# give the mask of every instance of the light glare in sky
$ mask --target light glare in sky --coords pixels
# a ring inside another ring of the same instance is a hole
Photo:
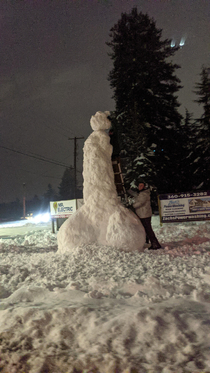
[[[182,37],[180,42],[179,45],[181,47],[185,45],[185,39],[186,38]]]

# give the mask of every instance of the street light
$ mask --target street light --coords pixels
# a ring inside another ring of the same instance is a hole
[[[25,219],[26,213],[25,198],[25,188],[26,184],[24,182],[23,184],[23,219]]]

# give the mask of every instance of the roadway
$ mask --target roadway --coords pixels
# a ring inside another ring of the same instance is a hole
[[[17,221],[0,223],[0,238],[2,238],[7,239],[12,237],[21,235],[25,235],[30,231],[35,231],[47,229],[52,230],[52,225],[51,221],[46,223],[37,223],[39,224],[32,223],[28,221],[20,220],[21,221]]]

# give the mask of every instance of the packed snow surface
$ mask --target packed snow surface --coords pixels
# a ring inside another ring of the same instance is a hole
[[[145,231],[138,217],[131,211],[123,206],[119,200],[114,179],[114,175],[111,157],[113,148],[110,142],[110,138],[105,130],[111,127],[111,122],[107,119],[108,112],[98,112],[91,118],[90,123],[93,131],[85,142],[84,149],[83,172],[84,183],[83,186],[83,206],[67,219],[60,229],[58,236],[58,249],[59,253],[64,253],[74,249],[83,244],[93,244],[113,246],[127,251],[143,250],[145,239]]]
[[[57,254],[57,236],[51,233],[50,226],[44,230],[35,231],[33,226],[25,235],[18,235],[8,239],[0,239],[0,371],[4,373],[67,373],[74,372],[159,373],[210,372],[210,222],[198,222],[166,224],[160,227],[157,217],[153,217],[152,222],[155,233],[165,249],[156,251],[126,252],[109,246],[89,245],[82,245],[67,253]]]

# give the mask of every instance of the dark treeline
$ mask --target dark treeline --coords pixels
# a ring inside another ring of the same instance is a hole
[[[51,184],[48,184],[47,191],[40,197],[36,195],[31,199],[25,201],[25,212],[26,216],[32,213],[34,215],[44,212],[49,211],[50,207],[50,201],[68,200],[75,199],[75,183],[74,179],[73,170],[68,167],[64,172],[60,185],[58,187],[58,193],[52,188]],[[23,200],[16,199],[14,202],[0,204],[0,220],[17,220],[23,217],[24,214],[23,209]],[[82,192],[81,188],[76,188],[76,199],[82,198]]]
[[[0,204],[0,220],[8,220],[12,219],[17,220],[23,217],[23,201],[16,199],[15,201],[7,203]],[[48,211],[49,209],[49,203],[44,197],[40,198],[36,195],[30,200],[25,200],[26,215],[31,214],[29,213],[37,214],[41,212]]]

